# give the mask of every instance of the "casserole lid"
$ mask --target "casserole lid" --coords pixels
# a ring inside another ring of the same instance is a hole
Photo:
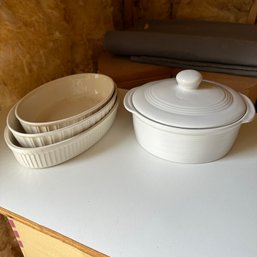
[[[192,70],[185,70],[178,73],[175,79],[167,79],[151,82],[137,88],[132,96],[132,103],[137,111],[144,116],[152,120],[165,125],[184,128],[211,128],[229,125],[237,121],[246,113],[247,107],[241,95],[232,89],[226,86],[210,81],[202,80],[202,76],[198,71]]]

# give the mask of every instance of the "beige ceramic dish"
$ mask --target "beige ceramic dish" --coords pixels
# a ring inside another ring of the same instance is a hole
[[[78,122],[62,128],[51,131],[40,133],[35,133],[33,134],[24,132],[24,130],[20,124],[19,120],[15,116],[15,105],[8,113],[6,122],[8,128],[11,132],[20,145],[24,147],[38,147],[56,143],[65,140],[74,136],[89,128],[102,119],[110,111],[114,104],[116,100],[117,96],[117,89],[116,89],[110,101],[99,110],[91,115],[82,120]]]
[[[18,162],[22,165],[29,168],[44,168],[53,166],[64,162],[80,154],[88,149],[100,140],[107,132],[111,127],[115,119],[119,103],[118,99],[117,99],[114,106],[107,115],[93,126],[87,130],[73,137],[63,141],[53,144],[47,146],[32,148],[27,148],[21,147],[15,139],[10,130],[6,127],[4,134],[5,141],[6,143],[13,153]]]
[[[24,129],[28,133],[37,133],[55,130],[77,122],[87,117],[98,110],[107,103],[113,94],[115,89],[115,85],[112,79],[106,75],[91,73],[80,74],[72,75],[48,82],[35,89],[23,97],[17,104],[15,110],[15,114]]]

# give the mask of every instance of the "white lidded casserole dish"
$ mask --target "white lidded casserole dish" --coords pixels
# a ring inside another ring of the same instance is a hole
[[[176,79],[166,79],[148,83],[140,87],[134,88],[127,92],[124,99],[125,108],[133,114],[133,121],[136,137],[140,145],[145,149],[154,155],[170,161],[182,163],[201,163],[210,162],[219,159],[228,153],[232,147],[237,137],[240,127],[244,123],[251,122],[255,115],[255,109],[253,104],[249,98],[235,91],[229,87],[210,81],[202,80],[201,74],[194,70],[184,70],[177,74]]]
[[[8,129],[9,129],[15,138],[22,147],[38,147],[56,143],[65,140],[74,136],[84,131],[92,126],[103,118],[110,111],[114,104],[116,100],[117,96],[117,89],[115,89],[114,93],[111,99],[100,109],[91,115],[77,122],[72,124],[65,127],[50,131],[39,133],[26,133],[22,127],[19,121],[15,115],[15,105],[8,113],[6,121]]]
[[[64,127],[77,122],[87,117],[101,108],[111,97],[115,89],[114,81],[106,75],[93,73],[83,73],[64,77],[48,82],[33,90],[23,97],[17,104],[15,110],[15,115],[20,122],[22,126],[27,133],[37,133],[50,131]]]
[[[15,139],[8,127],[5,128],[4,136],[6,144],[10,148],[18,162],[23,166],[30,168],[45,168],[57,165],[75,157],[88,149],[99,141],[107,132],[111,127],[115,119],[119,103],[118,98],[113,107],[107,115],[93,126],[87,130],[73,137],[57,143],[45,146],[33,148],[27,148],[21,147]]]

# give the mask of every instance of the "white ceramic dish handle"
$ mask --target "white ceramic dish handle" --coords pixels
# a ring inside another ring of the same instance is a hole
[[[243,98],[247,107],[247,110],[245,114],[242,119],[242,123],[247,123],[251,122],[254,118],[256,114],[256,111],[254,106],[251,100],[246,96],[242,94],[240,94]]]
[[[134,93],[137,89],[138,88],[133,88],[129,90],[125,96],[124,101],[123,103],[126,109],[130,112],[134,114],[138,114],[138,113],[134,106],[132,102],[132,97]]]

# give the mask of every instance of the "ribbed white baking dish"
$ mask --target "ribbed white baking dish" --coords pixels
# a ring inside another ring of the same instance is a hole
[[[28,133],[40,133],[58,129],[77,122],[92,114],[96,111],[103,107],[112,96],[115,89],[115,83],[111,78],[103,74],[91,73],[83,73],[66,76],[46,83],[36,88],[23,97],[16,105],[15,112],[16,117],[20,122],[24,129]]]
[[[6,122],[9,129],[15,138],[21,146],[26,147],[37,147],[44,146],[56,143],[65,140],[74,136],[78,134],[92,126],[100,120],[110,111],[114,104],[116,100],[117,94],[117,89],[116,89],[110,101],[103,107],[98,111],[82,120],[76,123],[70,125],[66,127],[42,133],[35,133],[33,134],[29,133],[25,133],[19,121],[15,115],[15,106],[10,110],[7,116]]]
[[[87,130],[73,137],[63,141],[53,144],[47,146],[32,148],[26,148],[19,146],[19,145],[10,131],[7,126],[5,130],[4,136],[6,143],[13,153],[18,162],[22,165],[29,168],[45,168],[60,164],[80,154],[88,149],[96,143],[105,135],[112,125],[115,119],[119,103],[119,100],[117,99],[115,104],[109,113],[101,120],[93,126]]]

